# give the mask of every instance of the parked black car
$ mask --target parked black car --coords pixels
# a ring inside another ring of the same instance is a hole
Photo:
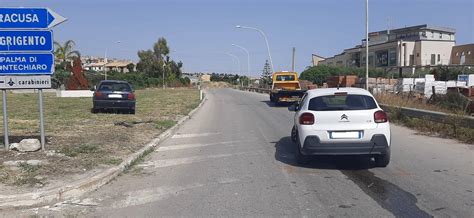
[[[101,111],[110,109],[115,110],[120,110],[129,112],[131,114],[135,114],[135,109],[136,101],[134,92],[131,86],[128,82],[124,81],[112,80],[105,80],[100,82],[94,91],[93,100],[93,105],[92,112],[95,113]]]

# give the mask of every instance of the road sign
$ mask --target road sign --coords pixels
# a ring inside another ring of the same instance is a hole
[[[49,53],[40,53],[36,54],[18,53],[13,54],[5,53],[0,55],[0,75],[17,74],[52,74],[54,71],[54,58],[53,54]]]
[[[36,76],[0,76],[0,89],[47,89],[51,88],[51,76],[45,75],[38,75]]]
[[[7,30],[3,31],[0,31],[0,52],[21,52],[34,51],[53,52],[53,38],[51,30],[25,30],[21,31],[13,30]]]
[[[0,13],[0,28],[9,29],[27,29],[25,28],[34,29],[39,29],[50,28],[63,22],[67,19],[47,8],[1,8]]]

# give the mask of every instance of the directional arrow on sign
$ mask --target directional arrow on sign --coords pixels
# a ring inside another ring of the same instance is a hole
[[[0,13],[0,28],[5,29],[24,29],[29,28],[38,29],[51,28],[67,20],[67,19],[48,8],[1,8]]]

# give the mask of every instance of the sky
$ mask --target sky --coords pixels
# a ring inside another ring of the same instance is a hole
[[[61,42],[71,39],[76,42],[76,48],[82,55],[103,56],[138,61],[137,51],[151,48],[159,37],[165,37],[171,49],[171,56],[174,60],[184,62],[184,72],[227,72],[247,75],[247,54],[231,44],[237,44],[247,49],[250,54],[250,76],[260,76],[268,56],[264,39],[257,31],[246,29],[236,29],[236,25],[255,27],[264,31],[268,39],[275,71],[291,70],[292,47],[296,48],[296,71],[300,72],[311,65],[311,55],[316,54],[326,58],[342,52],[346,48],[360,44],[365,35],[365,0],[359,0],[73,0],[1,0],[0,7],[48,7],[69,20],[53,28],[55,40]],[[423,24],[456,28],[456,44],[474,43],[474,0],[369,0],[369,32]]]

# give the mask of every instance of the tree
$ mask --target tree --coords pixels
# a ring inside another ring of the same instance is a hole
[[[183,64],[182,62],[176,62],[169,57],[170,49],[165,38],[161,37],[154,44],[152,49],[138,51],[139,62],[137,64],[137,70],[143,72],[150,77],[158,79],[164,79],[168,84],[172,84],[176,81],[180,81],[179,78],[181,77]]]
[[[54,42],[55,49],[54,51],[55,59],[57,59],[60,67],[62,69],[66,69],[67,65],[70,65],[71,61],[75,58],[80,58],[80,52],[76,50],[73,50],[75,46],[75,42],[72,40],[66,40],[62,46],[59,42]]]
[[[135,66],[133,63],[131,63],[126,66],[126,67],[128,70],[128,72],[134,72]]]
[[[268,86],[266,85],[271,85],[272,81],[271,79],[272,73],[270,65],[268,60],[266,60],[263,70],[261,78],[262,82],[262,84],[266,87]]]

